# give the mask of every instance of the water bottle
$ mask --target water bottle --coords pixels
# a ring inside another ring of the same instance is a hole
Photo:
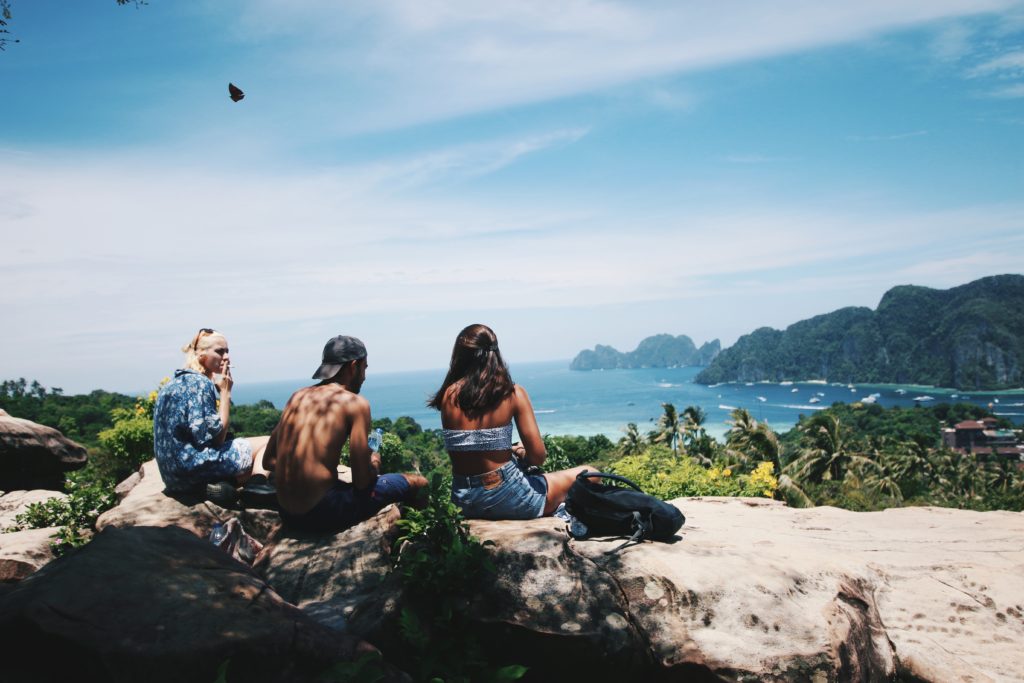
[[[371,451],[378,453],[382,443],[383,435],[381,428],[376,428],[368,436],[368,444]]]
[[[224,525],[218,522],[213,525],[211,530],[209,539],[212,544],[219,546],[226,537],[227,535],[227,530]]]

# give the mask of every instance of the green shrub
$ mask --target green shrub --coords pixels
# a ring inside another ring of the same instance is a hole
[[[660,445],[648,447],[642,454],[623,457],[612,465],[613,472],[629,478],[641,487],[644,491],[664,500],[685,496],[737,496],[772,497],[778,485],[773,472],[774,466],[769,462],[760,463],[750,474],[736,474],[729,467],[717,466],[705,468],[686,456],[676,457],[668,447]]]
[[[396,569],[400,574],[407,603],[400,616],[400,633],[408,648],[406,661],[415,667],[415,680],[457,683],[475,681],[515,681],[525,673],[527,668],[520,666],[493,667],[488,662],[478,635],[468,618],[468,596],[473,595],[482,580],[496,571],[482,544],[471,535],[459,508],[450,500],[450,480],[439,471],[430,475],[429,501],[423,510],[407,509],[398,524],[403,533],[396,543]]]

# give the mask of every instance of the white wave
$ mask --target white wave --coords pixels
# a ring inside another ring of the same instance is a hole
[[[536,414],[549,414],[556,413],[558,409],[535,409],[534,412]]]
[[[661,388],[670,388],[676,385],[666,382],[660,382],[656,385]]]
[[[721,403],[718,407],[723,410],[732,411],[737,409],[736,407],[722,404]]]
[[[797,410],[824,410],[827,408],[825,406],[811,405],[800,405],[784,404],[779,407]]]

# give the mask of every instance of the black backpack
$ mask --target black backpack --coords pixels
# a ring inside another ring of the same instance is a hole
[[[645,539],[664,541],[670,540],[685,522],[685,517],[679,509],[644,492],[633,482],[623,476],[607,473],[584,471],[578,475],[568,492],[565,502],[566,510],[588,527],[586,536],[629,536],[629,540],[607,553],[615,553],[627,545]],[[633,489],[600,483],[596,479],[606,479],[626,484]]]

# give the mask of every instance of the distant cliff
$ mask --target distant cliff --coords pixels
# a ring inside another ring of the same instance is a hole
[[[1024,385],[1024,275],[1001,275],[984,278],[946,291],[911,285],[893,287],[883,296],[876,310],[851,306],[798,322],[782,331],[764,327],[740,338],[735,345],[722,352],[694,381],[707,384],[728,381],[770,381],[816,379],[845,382],[925,384],[970,389],[1016,388]]]
[[[657,368],[695,365],[706,366],[717,356],[721,349],[720,342],[716,339],[697,348],[691,338],[685,335],[675,337],[669,334],[660,334],[643,339],[633,352],[621,352],[610,346],[597,345],[594,350],[583,350],[575,357],[570,366],[571,370],[584,370],[653,367]]]

